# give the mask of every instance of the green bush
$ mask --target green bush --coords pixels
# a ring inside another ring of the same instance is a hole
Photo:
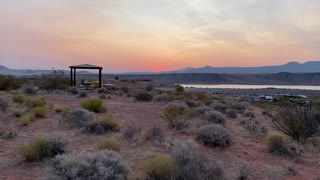
[[[179,101],[174,101],[169,103],[164,107],[162,114],[161,115],[161,116],[167,123],[170,128],[173,128],[175,123],[175,120],[180,117],[186,114],[188,114],[189,107],[188,106],[185,102]]]
[[[0,88],[1,92],[3,90],[15,90],[20,88],[22,84],[22,81],[21,80],[16,78],[16,77],[9,75],[4,75],[0,74]]]
[[[53,69],[52,71],[46,74],[43,74],[41,77],[40,88],[46,90],[64,90],[68,88],[70,84],[70,82],[69,78],[64,77],[64,72],[61,70],[55,70]]]
[[[103,101],[101,99],[97,98],[90,98],[92,99],[88,99],[81,102],[81,107],[90,111],[98,113],[99,112],[106,111],[106,107],[104,106],[103,105]]]
[[[28,99],[27,98],[24,94],[18,93],[20,94],[17,94],[12,97],[12,101],[16,103],[20,103],[20,104],[24,102],[24,101]]]
[[[184,87],[180,85],[176,85],[175,90],[177,93],[184,92]]]
[[[14,116],[17,117],[21,117],[22,115],[22,111],[20,110],[14,110],[13,113]]]
[[[46,108],[44,107],[37,106],[39,107],[34,107],[31,111],[31,113],[35,115],[35,117],[40,117],[44,118],[46,116],[47,112]]]
[[[30,86],[26,86],[28,87],[25,87],[23,91],[24,91],[25,94],[34,95],[38,94],[37,93],[37,91],[34,87]]]
[[[24,158],[29,161],[37,161],[41,160],[46,157],[53,157],[56,155],[61,154],[65,152],[65,147],[66,143],[64,139],[61,137],[56,136],[58,137],[38,137],[33,140],[30,144],[19,146],[19,151]]]
[[[35,119],[35,115],[31,113],[29,113],[25,115],[20,118],[20,123],[21,121],[22,125],[28,125],[30,123]]]
[[[97,146],[97,148],[100,150],[110,150],[119,152],[120,150],[120,145],[116,140],[112,139],[105,139],[98,141]]]
[[[171,180],[169,179],[173,178],[175,169],[175,161],[170,157],[166,155],[156,155],[152,157],[148,159],[147,159],[144,166],[146,174],[148,178],[148,179],[163,180]]]
[[[287,140],[285,140],[282,136],[278,135],[271,135],[267,140],[267,144],[269,152],[270,152],[277,155],[282,156],[292,156],[292,155],[288,150],[288,144]]]
[[[114,131],[119,131],[120,129],[120,127],[117,121],[111,113],[110,112],[106,114],[105,114],[102,119],[101,121],[101,125],[107,130]]]
[[[129,90],[128,86],[123,86],[119,88],[121,89],[119,90],[121,90],[125,93],[128,93],[129,91]]]
[[[145,86],[145,89],[148,91],[152,91],[154,88],[155,87],[151,84],[149,84]]]
[[[30,98],[26,100],[25,103],[26,105],[32,107],[32,108],[37,107],[44,107],[47,103],[45,99],[43,98]]]
[[[139,90],[141,91],[135,91],[133,94],[134,97],[136,101],[143,101],[147,102],[151,101],[153,96],[148,92],[144,90]]]

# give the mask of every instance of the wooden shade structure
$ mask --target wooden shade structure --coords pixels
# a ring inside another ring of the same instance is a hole
[[[70,85],[72,86],[76,86],[76,69],[98,69],[99,71],[99,87],[101,87],[102,75],[102,70],[103,68],[98,66],[87,64],[81,64],[83,65],[79,65],[69,66],[70,70]]]

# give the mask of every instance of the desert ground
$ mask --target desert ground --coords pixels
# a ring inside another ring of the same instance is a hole
[[[204,99],[205,103],[201,103],[189,109],[194,109],[198,106],[206,106],[210,109],[215,110],[215,104],[225,104],[228,108],[231,103],[241,103],[254,115],[249,117],[243,112],[237,112],[237,117],[230,118],[223,112],[223,117],[225,121],[224,126],[230,134],[230,142],[226,146],[209,147],[195,139],[201,127],[208,124],[186,116],[182,118],[188,118],[189,126],[179,129],[169,127],[162,114],[166,105],[172,101],[183,101],[187,100],[178,95],[172,95],[173,99],[160,101],[155,99],[146,102],[136,100],[134,96],[130,95],[130,83],[122,83],[129,87],[129,92],[123,92],[119,90],[109,90],[98,92],[94,90],[86,91],[87,97],[80,97],[61,90],[48,92],[38,89],[36,94],[26,96],[32,98],[43,98],[47,101],[45,117],[37,118],[27,125],[23,125],[20,121],[21,117],[17,117],[12,113],[19,108],[24,115],[31,110],[22,104],[13,103],[12,98],[16,93],[24,93],[23,87],[14,91],[1,91],[1,98],[10,105],[6,110],[0,112],[0,130],[14,132],[15,138],[0,138],[0,179],[21,180],[32,180],[45,178],[50,166],[53,157],[31,162],[26,160],[19,150],[19,146],[31,143],[38,136],[58,134],[63,135],[67,142],[65,154],[82,152],[97,152],[97,142],[102,139],[111,138],[120,143],[120,149],[119,154],[129,169],[127,179],[146,179],[147,175],[144,168],[145,161],[151,156],[159,154],[167,154],[174,141],[191,142],[197,145],[197,151],[205,154],[207,159],[221,163],[223,167],[223,175],[221,179],[239,179],[239,168],[244,164],[248,164],[254,171],[244,179],[299,179],[311,180],[320,179],[320,141],[319,137],[312,138],[300,145],[303,149],[301,156],[294,158],[284,157],[270,153],[265,139],[274,134],[279,134],[288,139],[290,139],[278,130],[273,124],[270,117],[262,105],[245,102],[245,95],[218,95],[209,93],[205,95],[200,95],[194,92],[187,96],[195,102],[200,102]],[[79,128],[66,128],[60,124],[64,119],[60,113],[56,111],[55,107],[63,107],[72,110],[81,109],[80,103],[87,99],[102,97],[103,105],[107,108],[106,112],[93,113],[96,119],[101,119],[107,111],[111,113],[120,125],[120,131],[111,131],[101,134],[92,134],[82,133]],[[162,140],[150,140],[146,139],[146,133],[156,126],[162,130],[164,136]],[[249,118],[266,128],[267,132],[260,132],[249,129],[242,123]],[[126,139],[123,135],[131,124],[141,128],[141,132],[133,139]],[[153,89],[148,92],[154,96],[161,93]]]

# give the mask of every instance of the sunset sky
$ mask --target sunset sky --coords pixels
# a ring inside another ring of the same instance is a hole
[[[52,68],[67,69],[69,65],[84,64],[94,64],[102,66],[105,72],[149,71],[162,71],[179,69],[187,67],[200,67],[208,65],[221,67],[226,66],[252,66],[285,64],[290,61],[305,62],[311,60],[320,60],[320,0],[315,0],[0,0],[0,65],[4,65],[10,68],[18,68],[47,69]]]

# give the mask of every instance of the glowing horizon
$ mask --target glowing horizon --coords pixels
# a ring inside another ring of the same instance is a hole
[[[320,60],[320,1],[314,0],[244,0],[237,2],[230,0],[201,0],[197,1],[189,0],[174,1],[170,0],[119,0],[115,1],[107,0],[98,0],[94,1],[84,0],[57,0],[53,1],[45,0],[31,0],[27,1],[9,0],[1,0],[0,5],[0,64],[13,68],[47,69],[53,67],[66,70],[69,65],[84,64],[95,64],[103,67],[104,71],[115,72],[138,71],[164,71],[180,69],[187,67],[202,67],[207,65],[219,67],[234,66],[260,66],[284,64],[293,61],[303,62],[315,60]]]

